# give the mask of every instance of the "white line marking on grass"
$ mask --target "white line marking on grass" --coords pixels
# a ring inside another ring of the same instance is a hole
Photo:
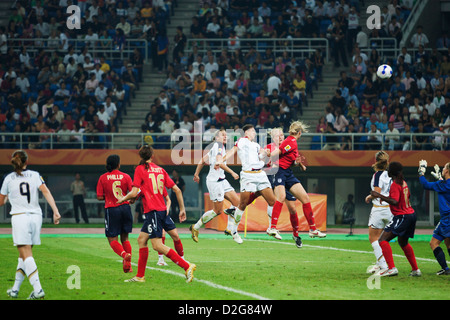
[[[370,254],[374,255],[372,251],[366,251],[350,249],[346,249],[331,247],[313,245],[303,244],[303,247],[308,247],[320,249],[324,249],[338,251],[354,253],[359,253]],[[248,239],[244,241],[247,241],[264,242],[280,244],[294,246],[295,244],[293,243],[276,241],[272,240],[264,240]],[[427,262],[431,262],[436,263],[435,259],[424,258],[416,257],[416,260]],[[404,255],[394,254],[392,255],[395,257],[406,258]]]
[[[239,294],[253,298],[259,300],[269,300],[271,299],[255,294],[251,293],[225,286],[220,285],[207,280],[202,280],[194,277],[193,281],[196,281],[204,284],[213,288],[224,290],[228,292],[238,293]],[[167,270],[146,266],[146,269],[153,270],[161,272],[180,277],[185,278],[185,274],[177,272],[171,270]],[[131,263],[132,265],[137,266],[137,264],[135,263]],[[119,262],[123,262],[122,260],[118,260]]]

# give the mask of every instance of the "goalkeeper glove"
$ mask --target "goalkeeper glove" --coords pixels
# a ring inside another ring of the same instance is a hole
[[[427,163],[427,161],[426,160],[423,160],[419,161],[419,167],[418,172],[420,176],[424,175],[426,171]]]
[[[439,165],[436,164],[434,167],[434,170],[436,171],[432,171],[431,174],[436,180],[442,180],[442,176],[441,174]]]

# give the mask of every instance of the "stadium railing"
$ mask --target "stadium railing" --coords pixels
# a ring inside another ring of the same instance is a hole
[[[214,53],[220,53],[224,47],[233,50],[238,47],[245,52],[253,47],[259,52],[264,52],[267,48],[271,48],[273,53],[276,55],[280,54],[287,50],[289,53],[302,58],[310,57],[312,53],[314,53],[316,49],[321,49],[321,51],[325,53],[325,61],[329,63],[329,41],[325,38],[243,38],[236,39],[222,38],[210,38],[192,39],[187,39],[186,50],[187,53],[191,53],[195,45],[198,49],[198,53],[205,54],[209,49]],[[229,41],[239,42],[231,46],[227,45]]]
[[[211,143],[214,135],[209,133],[190,133],[186,131],[176,131],[172,134],[158,133],[31,133],[0,133],[0,149],[134,149],[144,144],[149,144],[158,149],[171,149],[175,147],[197,149],[202,148]],[[304,133],[298,144],[301,150],[341,150],[341,147],[346,146],[345,150],[366,150],[371,149],[394,150],[447,150],[450,146],[448,142],[450,134],[441,132],[432,133],[400,133],[394,136],[400,138],[396,143],[389,143],[392,136],[385,133]],[[228,135],[230,144],[242,135],[238,131],[229,130]],[[263,131],[258,134],[258,140],[263,146],[270,140]],[[425,137],[427,141],[418,149],[416,147],[415,138]],[[72,141],[65,141],[64,137],[72,137]]]
[[[73,45],[76,52],[80,52],[87,44],[89,49],[88,51],[94,58],[98,58],[103,55],[108,60],[120,59],[121,60],[131,58],[135,48],[139,49],[143,54],[144,62],[148,63],[150,57],[150,53],[148,41],[145,39],[137,39],[127,38],[121,48],[117,48],[113,46],[114,39],[100,39],[96,41],[81,39],[69,39],[69,45]],[[50,42],[55,41],[47,38],[39,38],[27,39],[18,38],[14,39],[8,39],[8,46],[12,48],[17,52],[21,51],[23,47],[26,47],[28,53],[34,55],[42,48],[47,52],[58,51],[58,45],[54,46]],[[96,44],[91,45],[92,42],[96,42]]]

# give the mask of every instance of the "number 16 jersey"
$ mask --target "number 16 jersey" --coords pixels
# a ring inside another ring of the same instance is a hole
[[[164,169],[153,163],[148,163],[148,168],[144,165],[139,165],[135,170],[133,183],[133,187],[140,188],[143,199],[144,214],[153,211],[167,211],[164,194],[164,186],[168,189],[174,188],[175,184]]]

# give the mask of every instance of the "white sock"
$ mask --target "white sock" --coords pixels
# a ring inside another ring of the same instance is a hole
[[[269,223],[271,223],[272,216],[273,206],[268,206],[267,209],[267,214],[269,219]]]
[[[40,284],[37,266],[33,257],[29,257],[24,261],[25,271],[25,272],[30,282],[34,289],[34,292],[39,292],[42,288],[41,284]]]
[[[236,208],[235,213],[235,228],[232,233],[233,233],[233,234],[237,232],[239,224],[241,220],[242,216],[244,213],[244,211],[239,209],[240,208]]]
[[[15,291],[19,291],[22,283],[25,278],[25,269],[24,262],[22,258],[18,258],[18,262],[17,269],[15,276],[15,281],[12,290]]]
[[[374,242],[370,244],[372,245],[375,256],[376,257],[377,265],[384,269],[387,268],[387,264],[384,258],[381,247],[380,246],[378,241],[374,241]]]
[[[210,211],[205,212],[202,216],[197,222],[194,226],[195,229],[198,230],[205,224],[218,215],[212,210],[208,210]]]
[[[227,228],[233,235],[236,225],[234,218],[231,216],[227,216]]]

